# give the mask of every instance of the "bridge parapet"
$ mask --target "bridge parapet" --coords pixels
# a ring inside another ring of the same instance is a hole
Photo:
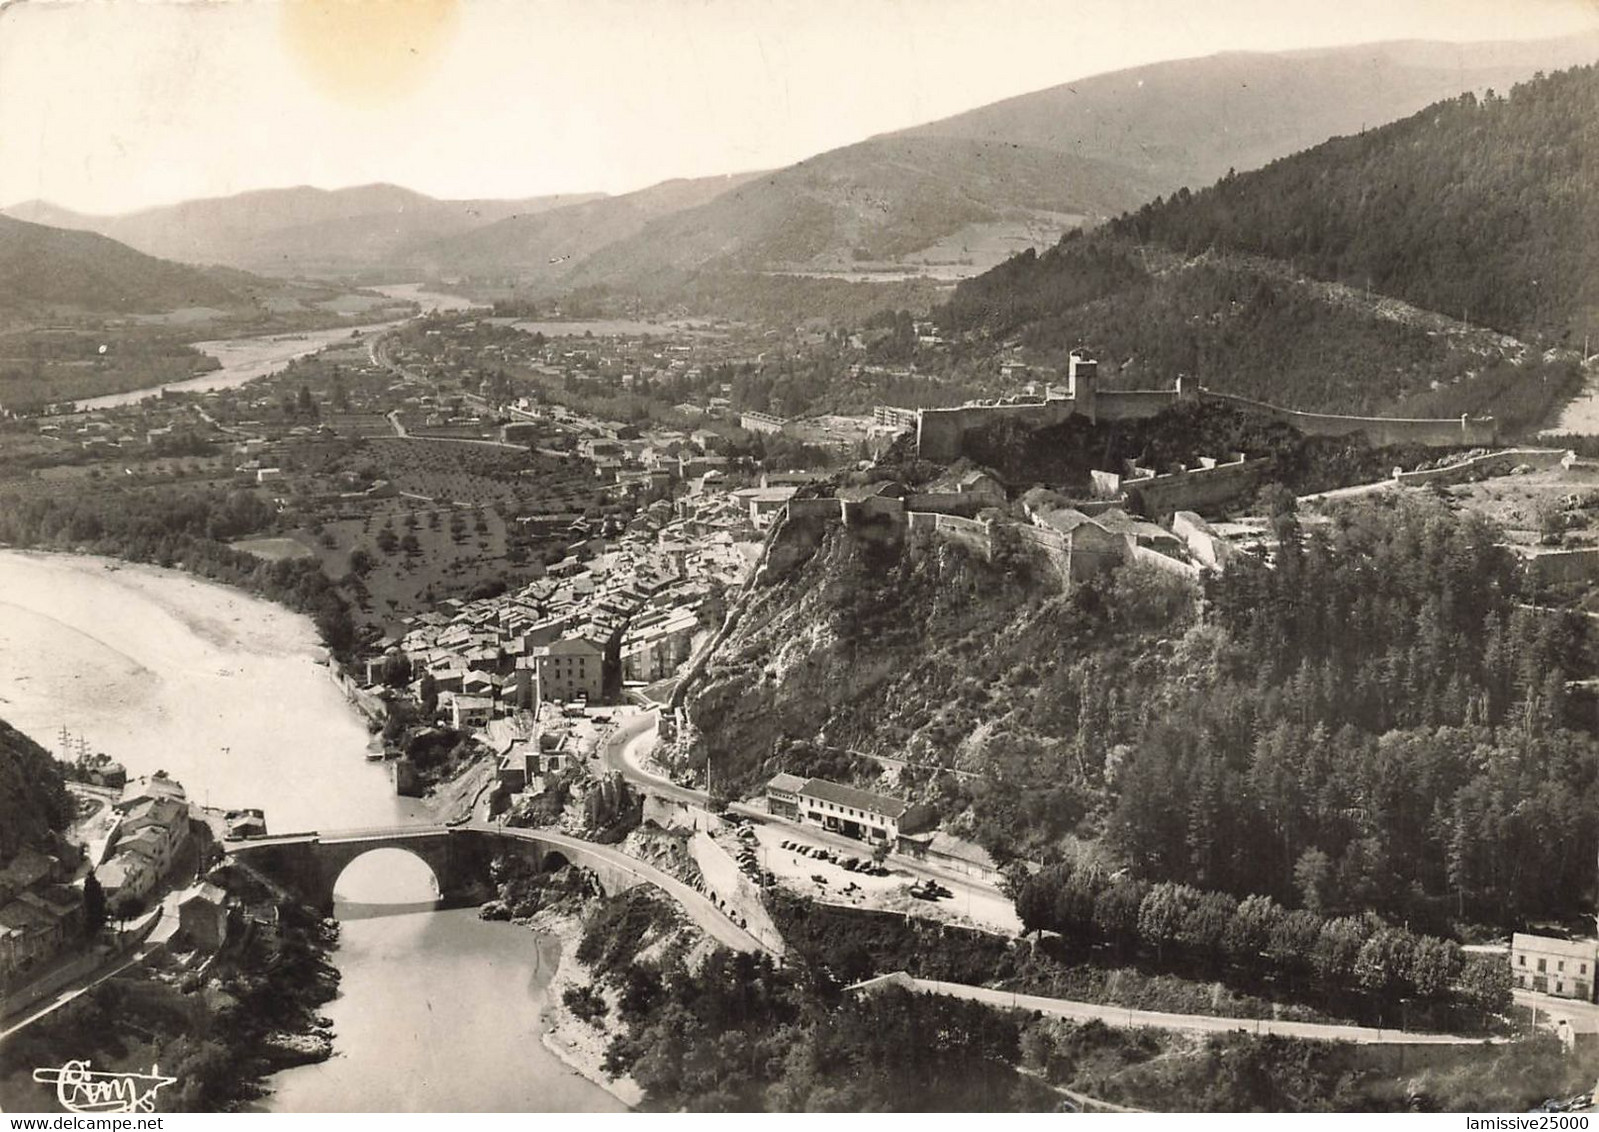
[[[612,894],[652,880],[645,865],[634,866],[619,852],[576,839],[537,831],[470,823],[462,826],[406,826],[303,833],[225,842],[225,851],[325,913],[333,909],[335,887],[343,871],[356,859],[379,849],[395,849],[410,853],[430,868],[446,903],[474,891],[488,881],[488,864],[497,849],[512,845],[542,871],[568,862],[592,871],[605,891]]]

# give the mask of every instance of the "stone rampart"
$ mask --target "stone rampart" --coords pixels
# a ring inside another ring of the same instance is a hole
[[[965,435],[972,430],[1008,420],[1016,422],[1030,429],[1043,428],[1058,424],[1072,416],[1076,410],[1076,402],[1068,397],[1045,401],[1014,404],[972,405],[946,409],[925,409],[919,411],[917,430],[918,452],[923,458],[946,462],[953,461],[961,455]]]
[[[1396,471],[1393,476],[1394,482],[1407,486],[1418,486],[1429,483],[1450,484],[1464,482],[1477,476],[1506,474],[1514,468],[1523,465],[1540,470],[1562,466],[1570,451],[1561,449],[1517,448],[1484,454],[1441,467],[1408,472]]]
[[[1571,582],[1589,582],[1599,577],[1599,546],[1562,550],[1530,550],[1521,552],[1524,570],[1536,582],[1542,584],[1557,584]]]
[[[918,410],[917,439],[920,457],[948,463],[962,456],[965,435],[970,432],[1008,419],[1033,430],[1058,424],[1080,411],[1096,421],[1145,420],[1184,400],[1204,400],[1228,404],[1279,420],[1310,436],[1342,436],[1362,433],[1375,446],[1418,445],[1433,447],[1467,447],[1495,443],[1498,424],[1493,417],[1436,419],[1369,417],[1303,412],[1231,394],[1182,387],[1180,379],[1171,390],[1103,390],[1088,382],[1072,396],[1025,403],[975,404],[952,408]]]
[[[1251,460],[1239,459],[1212,467],[1198,467],[1142,479],[1122,478],[1122,490],[1138,492],[1148,515],[1166,514],[1180,510],[1204,510],[1218,507],[1253,491],[1273,464],[1271,457]]]
[[[1373,446],[1418,445],[1433,447],[1467,447],[1494,443],[1497,435],[1497,422],[1493,417],[1475,418],[1467,417],[1440,419],[1367,417],[1314,413],[1284,408],[1240,396],[1201,390],[1200,397],[1204,400],[1232,405],[1275,418],[1310,436],[1341,436],[1364,433]]]

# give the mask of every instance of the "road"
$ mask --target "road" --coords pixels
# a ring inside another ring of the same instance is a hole
[[[178,901],[182,895],[182,890],[174,890],[165,897],[159,909],[157,922],[149,934],[131,954],[123,953],[110,956],[102,965],[74,981],[72,985],[57,992],[41,1005],[29,1008],[28,1014],[0,1030],[0,1041],[23,1029],[91,990],[102,983],[143,962],[177,932],[179,925]]]
[[[940,994],[984,1003],[997,1007],[1021,1009],[1080,1022],[1094,1020],[1118,1027],[1144,1027],[1203,1033],[1241,1032],[1311,1040],[1345,1041],[1360,1044],[1419,1045],[1479,1045],[1490,1039],[1438,1033],[1410,1033],[1398,1029],[1260,1019],[1246,1019],[1158,1012],[1017,993],[981,987],[914,978],[900,973],[857,984],[857,988],[868,988],[874,985],[897,985],[920,992]]]
[[[1599,1033],[1599,1005],[1579,1000],[1566,999],[1519,988],[1513,988],[1513,996],[1517,1005],[1536,1011],[1538,1024],[1547,1028],[1555,1028],[1561,1020],[1569,1022],[1573,1033],[1586,1034]],[[1497,949],[1501,954],[1505,949]]]
[[[616,868],[623,870],[660,889],[677,901],[694,922],[716,941],[730,948],[743,951],[765,950],[758,940],[732,922],[704,896],[681,881],[653,866],[612,847],[539,829],[516,829],[485,822],[471,822],[459,827],[505,836],[537,840],[569,850],[603,858]]]
[[[953,896],[937,905],[941,911],[956,915],[963,914],[968,921],[986,929],[1016,936],[1022,928],[1011,903],[997,888],[950,870],[893,854],[888,863],[898,872],[908,874],[914,880],[937,880],[953,891]],[[702,810],[708,807],[707,793],[679,785],[643,769],[642,756],[654,742],[656,712],[644,712],[623,720],[601,748],[601,764],[647,791]],[[763,807],[734,801],[728,811],[755,820],[789,838],[815,846],[839,850],[848,855],[863,855],[867,852],[860,841],[820,829],[816,825],[790,821],[770,815]],[[857,876],[814,861],[806,861],[802,873],[821,872],[842,883],[867,883]],[[772,863],[776,864],[782,851],[768,845]],[[931,918],[948,919],[947,914]]]
[[[710,804],[706,792],[685,787],[643,769],[642,756],[654,743],[658,712],[649,711],[635,714],[623,719],[601,746],[600,759],[603,769],[620,773],[623,777],[650,792],[704,810]]]

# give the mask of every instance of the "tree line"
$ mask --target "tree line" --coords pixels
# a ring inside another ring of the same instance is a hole
[[[1238,899],[1229,894],[1168,881],[1152,884],[1126,873],[1108,874],[1101,868],[1061,862],[1021,879],[1013,887],[1017,912],[1028,930],[1047,930],[1110,947],[1125,957],[1144,951],[1163,963],[1178,963],[1215,974],[1231,967],[1290,988],[1313,987],[1319,995],[1365,997],[1376,1002],[1393,1002],[1403,996],[1434,1003],[1460,1002],[1493,1014],[1510,1007],[1510,972],[1499,956],[1464,956],[1456,942],[1389,925],[1372,914],[1325,916],[1305,908],[1287,909],[1265,894]]]
[[[355,626],[345,601],[314,559],[290,559],[268,562],[228,546],[229,541],[272,528],[277,513],[253,492],[197,488],[132,489],[107,484],[90,493],[78,495],[0,494],[0,543],[46,549],[80,551],[186,570],[208,579],[237,586],[311,616],[329,650],[346,659],[357,643]]]

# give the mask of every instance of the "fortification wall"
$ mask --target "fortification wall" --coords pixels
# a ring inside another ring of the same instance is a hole
[[[1095,394],[1094,417],[1099,420],[1137,420],[1152,417],[1173,406],[1181,399],[1177,390],[1110,390],[1098,389]]]
[[[924,409],[919,412],[917,431],[918,452],[923,458],[946,462],[955,460],[961,455],[963,438],[968,431],[1005,420],[1012,420],[1032,429],[1048,427],[1068,419],[1077,409],[1073,399],[1055,399],[1050,401],[1008,405],[982,405],[943,409]]]
[[[1269,457],[1206,468],[1193,468],[1184,472],[1161,475],[1150,479],[1137,480],[1123,479],[1120,484],[1125,491],[1138,491],[1149,514],[1165,514],[1180,510],[1202,510],[1218,507],[1254,490],[1273,463]]]
[[[903,514],[906,509],[906,502],[897,498],[881,496],[874,496],[856,501],[838,500],[843,523],[851,527],[883,521],[903,525]]]
[[[1151,566],[1175,576],[1190,580],[1197,579],[1201,572],[1197,565],[1186,563],[1143,546],[1132,546],[1131,551],[1131,561]]]
[[[911,511],[939,513],[972,517],[983,509],[995,505],[992,498],[971,493],[942,492],[908,495],[904,501],[905,509]]]
[[[947,514],[920,512],[907,512],[912,528],[931,529],[940,536],[966,546],[989,560],[992,556],[992,541],[988,527],[981,522]]]
[[[1312,413],[1283,408],[1240,396],[1201,390],[1201,399],[1229,404],[1272,417],[1290,425],[1306,435],[1319,436],[1344,436],[1364,431],[1370,444],[1378,446],[1417,444],[1431,447],[1484,445],[1493,443],[1497,435],[1497,421],[1493,418],[1428,419],[1365,417]]]
[[[1479,475],[1498,475],[1507,473],[1516,466],[1526,465],[1536,469],[1546,469],[1561,466],[1569,451],[1561,449],[1519,448],[1485,454],[1439,468],[1408,472],[1396,471],[1393,476],[1394,481],[1402,485],[1417,486],[1428,483],[1460,483]]]
[[[1089,386],[1076,396],[1022,404],[969,405],[955,408],[919,410],[917,421],[918,452],[923,458],[948,462],[960,457],[966,433],[1003,420],[1012,420],[1034,429],[1061,423],[1080,409],[1096,420],[1137,420],[1152,417],[1182,400],[1202,399],[1229,404],[1277,419],[1310,436],[1343,436],[1363,432],[1371,444],[1381,446],[1413,444],[1435,447],[1489,445],[1497,439],[1497,421],[1492,417],[1434,419],[1366,417],[1304,412],[1230,394],[1182,387],[1181,380],[1172,390],[1104,390]]]
[[[1063,587],[1070,587],[1072,580],[1072,556],[1065,536],[1052,529],[1028,525],[1012,525],[1010,529],[1022,544],[1043,557],[1053,570]]]
[[[791,499],[785,505],[785,518],[789,520],[820,519],[824,521],[842,519],[841,505],[842,501],[834,497],[811,499]]]
[[[1533,580],[1542,584],[1557,584],[1569,582],[1586,582],[1599,578],[1599,548],[1587,547],[1567,550],[1552,550],[1523,554],[1524,568]]]

